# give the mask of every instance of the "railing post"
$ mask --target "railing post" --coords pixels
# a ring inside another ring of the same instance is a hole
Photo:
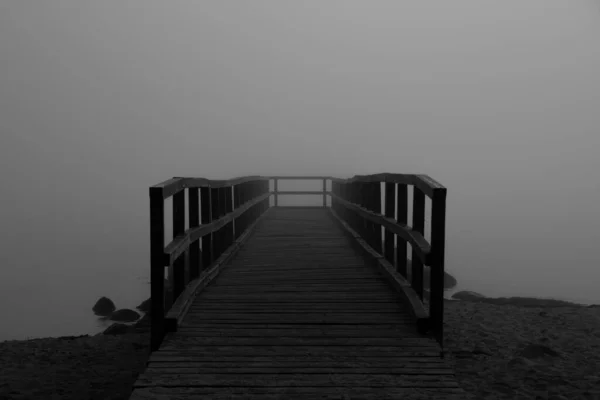
[[[200,191],[201,199],[201,224],[210,224],[212,221],[212,211],[211,197],[212,191],[210,187],[201,187]],[[213,258],[213,245],[212,234],[207,234],[202,237],[202,268],[205,269],[209,267],[212,262]]]
[[[417,186],[413,186],[413,220],[412,227],[413,231],[417,232],[424,236],[425,208],[425,198],[424,194]],[[411,283],[413,288],[421,300],[423,300],[423,264],[418,256],[418,251],[413,248],[412,250],[411,273]]]
[[[394,219],[394,215],[396,203],[395,194],[395,183],[389,182],[385,182],[385,215],[387,218]],[[393,265],[394,265],[394,241],[395,235],[391,230],[385,229],[384,247],[384,256],[387,261]]]
[[[443,331],[444,301],[443,297],[445,273],[444,270],[445,248],[446,198],[446,188],[442,189],[435,189],[432,198],[431,235],[431,244],[433,259],[430,274],[431,278],[430,303],[430,315],[435,338],[441,344],[443,357]]]
[[[274,178],[274,207],[277,207],[278,205],[278,179],[276,178]]]
[[[211,217],[213,222],[219,219],[219,203],[220,199],[219,194],[219,189],[211,187]],[[211,263],[218,259],[220,255],[221,241],[219,231],[214,231],[212,234],[213,247],[213,251]]]
[[[408,221],[408,203],[407,184],[397,184],[397,223],[406,226]],[[407,242],[398,235],[398,241],[396,249],[396,266],[397,272],[401,274],[404,278],[408,279],[407,270]]]
[[[190,229],[200,226],[199,203],[199,188],[188,188],[188,205],[189,209],[188,216],[188,224]],[[200,244],[198,240],[190,244],[189,255],[189,279],[190,281],[198,277],[200,273]]]
[[[326,207],[327,205],[326,195],[327,187],[327,180],[325,179],[323,179],[323,207]]]
[[[381,182],[377,181],[372,183],[372,188],[371,211],[379,215],[382,215],[381,196]],[[373,241],[373,246],[374,250],[381,254],[382,252],[382,230],[381,225],[372,222],[371,226]]]
[[[185,193],[186,189],[184,188],[173,195],[172,220],[173,218],[173,238],[184,234],[185,228]],[[173,274],[171,282],[173,286],[172,297],[170,307],[184,289],[185,283],[184,269],[185,265],[185,260],[188,250],[186,249],[185,253],[181,255],[173,262],[172,269]]]
[[[239,185],[234,185],[232,191],[233,189],[233,209],[235,210],[240,206],[239,199]],[[233,223],[234,235],[234,240],[238,239],[240,235],[240,233],[238,225],[239,217],[234,219]]]
[[[164,335],[164,270],[165,266],[164,259],[164,201],[162,188],[149,188],[150,204],[150,244],[151,284],[151,335],[150,352],[157,351]]]
[[[227,186],[225,189],[225,196],[226,204],[225,213],[228,214],[233,211],[233,197],[232,186]],[[232,220],[227,226],[227,247],[231,246],[235,240],[234,224]]]

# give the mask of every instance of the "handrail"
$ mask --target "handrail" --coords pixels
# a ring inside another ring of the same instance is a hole
[[[323,195],[323,207],[327,207],[327,195],[331,200],[331,211],[361,238],[361,245],[368,246],[368,252],[395,268],[395,273],[407,282],[402,288],[407,294],[415,315],[419,315],[421,328],[431,331],[443,347],[443,312],[446,188],[427,175],[382,173],[369,175],[359,175],[346,179],[324,176],[247,176],[224,180],[213,180],[205,178],[175,177],[150,187],[151,285],[151,310],[152,314],[151,351],[157,350],[166,332],[165,316],[169,309],[186,288],[198,286],[201,273],[215,274],[215,266],[222,264],[241,237],[264,213],[270,206],[270,195],[274,196],[274,206],[278,207],[278,195]],[[323,180],[322,191],[278,191],[278,180]],[[173,196],[173,240],[165,245],[164,200]],[[424,265],[431,267],[428,317],[423,319],[423,269]],[[425,212],[425,196],[431,197],[431,241],[427,241],[424,236]],[[413,221],[410,227],[407,219],[408,185],[413,186]],[[164,267],[169,267],[169,279],[172,283],[172,299],[165,301]],[[410,280],[407,269],[408,262],[405,243],[410,243],[412,250],[412,258]],[[185,195],[187,191],[188,229],[185,229]],[[382,186],[385,199],[385,210],[381,210]],[[269,188],[271,179],[274,183],[274,191]],[[331,189],[327,190],[327,180],[331,181]],[[421,304],[415,312],[415,300]],[[188,301],[179,299],[178,305]],[[400,243],[394,247],[396,237]],[[185,274],[186,265],[190,274]],[[382,239],[381,228],[385,231]],[[207,277],[203,276],[203,286]]]
[[[223,257],[227,252],[246,231],[269,207],[270,193],[268,179],[256,176],[250,176],[226,180],[210,180],[203,178],[192,178],[176,177],[150,187],[150,219],[151,297],[151,351],[157,350],[168,328],[165,319],[165,315],[188,285],[193,285],[200,277],[201,273],[210,269],[213,264],[224,262]],[[173,196],[173,240],[165,246],[164,239],[165,226],[164,200]],[[169,283],[172,284],[171,298],[165,299],[165,267],[169,268]],[[185,200],[187,188],[188,227],[185,231]]]
[[[411,303],[415,296],[424,304],[423,269],[424,264],[430,266],[430,292],[428,316],[418,324],[423,331],[431,331],[443,349],[443,309],[445,238],[446,188],[427,175],[382,173],[382,174],[356,176],[349,179],[332,179],[332,211],[363,238],[368,251],[385,260],[388,265],[395,266],[396,272],[403,280],[410,282],[410,288],[400,285]],[[425,195],[431,198],[431,242],[424,239],[425,225]],[[413,216],[412,227],[408,228],[408,185],[413,185]],[[408,263],[405,241],[411,245],[412,255],[410,280],[407,269]],[[381,210],[382,184],[385,197],[385,210]],[[403,241],[394,246],[396,236]],[[382,226],[385,232],[383,242],[381,234]],[[413,309],[415,315],[420,314],[419,310]],[[397,216],[394,214],[397,206]]]

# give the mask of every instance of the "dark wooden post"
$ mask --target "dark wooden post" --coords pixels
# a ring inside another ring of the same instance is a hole
[[[188,216],[188,224],[190,229],[200,226],[199,203],[199,188],[188,188],[188,205],[189,209]],[[199,277],[200,271],[200,244],[198,240],[190,244],[189,255],[189,281]]]
[[[217,221],[219,217],[218,213],[219,209],[219,203],[220,199],[219,194],[219,188],[211,188],[211,212],[212,222]],[[219,231],[212,232],[213,242],[213,261],[219,258],[221,245]]]
[[[225,214],[230,214],[233,210],[233,197],[232,186],[225,187],[225,191],[226,197],[225,195],[226,203]],[[235,235],[233,223],[233,219],[227,226],[227,247],[231,246],[235,239]]]
[[[373,211],[373,200],[374,192],[372,183],[366,182],[362,184],[362,197],[363,207],[369,211]],[[364,231],[362,235],[361,235],[373,249],[375,248],[374,243],[374,239],[373,235],[374,231],[373,223],[365,218],[364,223]]]
[[[200,189],[201,199],[201,223],[205,225],[206,224],[210,224],[212,221],[212,216],[211,209],[212,211],[211,196],[212,192],[210,187],[203,187]],[[203,269],[208,268],[211,264],[213,260],[213,247],[212,234],[207,234],[202,237],[202,265]]]
[[[433,262],[431,266],[430,315],[435,338],[443,349],[443,326],[444,304],[443,296],[444,284],[445,235],[446,211],[446,189],[435,189],[432,198],[431,237],[431,245],[433,258]]]
[[[274,206],[277,207],[278,205],[278,179],[276,178],[274,178]]]
[[[263,180],[263,194],[268,194],[270,191],[270,184],[268,179],[264,179],[266,180]],[[267,196],[263,202],[263,212],[266,212],[270,207],[270,196]]]
[[[413,225],[412,229],[422,235],[424,234],[425,210],[425,198],[424,194],[417,186],[413,186]],[[411,276],[411,283],[413,288],[422,301],[423,297],[423,264],[419,258],[417,250],[413,248],[412,251]]]
[[[327,180],[325,179],[323,179],[323,207],[326,207],[327,205],[327,194],[326,196],[327,188]]]
[[[357,205],[362,206],[361,192],[361,184],[358,182],[353,182],[350,184],[351,186],[352,202]],[[354,223],[351,225],[356,232],[360,235],[364,234],[363,230],[364,224],[364,218],[360,217],[358,213],[354,212],[352,217]]]
[[[394,215],[396,203],[395,194],[395,183],[391,182],[386,182],[385,187],[385,215],[387,218],[394,219]],[[384,256],[387,261],[394,265],[394,240],[395,234],[386,228],[385,232],[384,251]]]
[[[402,224],[406,226],[408,221],[408,202],[407,185],[398,183],[397,188],[397,223]],[[403,277],[408,279],[407,270],[407,242],[399,236],[396,251],[396,266],[397,270]]]
[[[172,211],[173,225],[173,238],[183,235],[185,230],[185,189],[182,189],[173,195],[173,207]],[[183,290],[185,286],[184,265],[185,267],[185,254],[181,254],[174,262],[172,268],[173,275],[172,279],[173,291],[173,295],[171,305],[176,300]]]
[[[239,206],[239,185],[234,185],[232,191],[233,189],[233,209],[236,210]],[[238,226],[238,222],[239,218],[235,218],[233,222],[234,236],[234,240],[236,240],[239,238],[240,234]]]
[[[165,268],[164,255],[164,201],[162,188],[155,188],[151,187],[149,190],[150,204],[150,244],[151,284],[151,335],[150,352],[157,351],[164,335],[164,272]]]
[[[372,202],[371,211],[379,215],[383,214],[382,213],[381,200],[381,182],[377,181],[372,183]],[[377,223],[372,223],[371,225],[373,240],[373,249],[382,255],[382,235],[381,226]]]

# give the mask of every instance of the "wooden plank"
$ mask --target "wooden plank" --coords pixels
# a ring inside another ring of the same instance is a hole
[[[145,370],[138,378],[134,385],[135,388],[146,387],[211,386],[244,387],[259,387],[264,388],[286,386],[337,387],[367,386],[372,387],[414,387],[437,388],[460,388],[453,375],[403,375],[381,374],[264,374],[234,374],[230,375],[224,374],[171,374],[153,373]]]
[[[270,271],[260,271],[256,273],[240,273],[228,271],[226,274],[220,276],[222,282],[243,282],[247,281],[254,282],[260,282],[269,279],[274,279],[278,281],[293,280],[298,280],[313,281],[318,284],[322,280],[328,281],[333,280],[343,283],[346,278],[354,284],[358,284],[357,279],[364,279],[371,284],[377,283],[386,284],[386,280],[381,276],[373,272],[361,273],[358,271],[348,271],[341,269],[332,272],[326,271],[321,271],[317,269],[311,270],[315,273],[303,273],[303,267],[298,265],[297,270],[302,272],[294,272],[293,270],[281,271],[274,270]]]
[[[159,353],[179,356],[186,355],[191,356],[195,355],[232,356],[300,356],[304,355],[337,356],[352,354],[358,357],[370,356],[375,357],[391,356],[416,357],[426,357],[430,356],[439,358],[439,346],[435,351],[434,348],[386,347],[362,346],[355,346],[351,347],[345,346],[330,346],[326,347],[320,346],[253,346],[249,347],[243,346],[199,346],[191,347],[187,346],[179,349],[160,350],[154,353]]]
[[[238,285],[231,284],[226,280],[219,281],[217,280],[211,284],[212,288],[224,289],[230,287],[246,286],[240,290],[255,289],[259,290],[280,289],[293,289],[302,291],[306,291],[323,289],[327,290],[340,289],[345,289],[352,290],[361,289],[370,291],[377,290],[383,290],[388,288],[385,282],[377,281],[367,281],[363,283],[354,281],[346,282],[324,282],[308,283],[306,282],[299,285],[287,282],[276,284],[272,284],[252,285],[254,284]]]
[[[220,355],[177,353],[164,351],[158,351],[151,354],[148,361],[149,365],[153,363],[172,363],[176,364],[189,363],[200,363],[211,364],[230,363],[234,365],[254,365],[254,363],[276,365],[282,364],[305,365],[326,365],[351,364],[359,366],[412,366],[416,368],[420,365],[433,364],[437,366],[448,364],[437,355],[431,356],[412,356],[404,354],[386,354],[382,356],[376,356],[368,354],[359,356],[353,354],[329,355],[318,353],[309,355],[303,354],[284,355],[280,354],[259,355],[253,354],[248,355],[224,354]]]
[[[291,324],[299,322],[309,324],[323,323],[334,324],[362,323],[366,324],[385,323],[396,321],[400,322],[413,320],[409,317],[398,315],[389,314],[371,315],[367,313],[359,315],[340,315],[335,313],[292,314],[294,313],[273,315],[265,314],[248,314],[241,316],[241,314],[220,316],[216,314],[190,314],[186,325],[195,325],[210,321],[231,322],[241,323],[250,322],[276,323],[281,324],[287,323]]]
[[[287,346],[297,347],[300,346],[332,346],[355,347],[360,346],[373,347],[424,348],[435,349],[440,347],[436,343],[428,338],[413,338],[391,337],[358,338],[352,337],[348,338],[340,337],[221,337],[197,337],[186,335],[178,335],[164,342],[162,349],[167,350],[174,347],[188,346],[192,347],[203,346]]]
[[[291,272],[287,273],[283,273],[263,274],[243,275],[235,274],[219,275],[217,282],[222,282],[234,285],[242,283],[255,285],[257,284],[280,283],[290,282],[293,283],[299,282],[314,283],[333,283],[346,282],[359,283],[363,281],[371,283],[385,283],[381,277],[376,275],[364,274],[347,274],[343,273],[337,274],[328,274],[318,273],[312,276],[307,276],[296,273]]]
[[[371,324],[346,324],[342,323],[338,324],[303,324],[299,323],[281,324],[266,323],[209,321],[205,323],[182,325],[180,332],[205,330],[220,331],[235,330],[244,331],[248,333],[261,329],[273,331],[273,335],[278,336],[284,336],[284,332],[295,329],[297,337],[302,337],[304,331],[309,332],[316,329],[324,332],[320,337],[326,337],[331,336],[326,332],[335,332],[339,330],[347,332],[356,332],[356,335],[344,335],[340,334],[340,337],[361,337],[363,332],[369,330],[371,332],[382,331],[381,337],[385,337],[385,330],[393,330],[399,332],[403,337],[410,338],[421,338],[424,336],[417,334],[414,324],[404,321],[398,321],[392,324],[388,322]],[[370,337],[377,337],[377,334],[371,334]],[[276,334],[277,330],[281,332],[279,335]]]
[[[450,367],[442,368],[430,367],[426,368],[396,367],[392,366],[376,367],[363,367],[352,365],[338,365],[327,367],[320,366],[310,367],[286,366],[288,367],[270,365],[250,367],[246,366],[224,366],[220,365],[216,366],[177,365],[165,366],[158,364],[150,364],[146,370],[147,374],[162,375],[214,374],[276,374],[280,375],[289,374],[362,374],[381,375],[385,374],[398,375],[454,375],[454,371]]]
[[[250,301],[254,300],[277,301],[342,301],[379,302],[398,301],[398,295],[389,293],[374,293],[368,292],[364,293],[356,292],[349,293],[341,292],[322,292],[300,293],[287,292],[283,293],[248,293],[244,294],[236,293],[225,293],[208,290],[195,298],[200,302],[208,300],[212,300],[216,301],[221,300]]]
[[[318,329],[312,328],[286,328],[285,325],[278,329],[258,328],[244,328],[243,325],[235,325],[235,328],[225,327],[216,327],[208,328],[203,326],[199,327],[193,327],[183,326],[178,329],[177,335],[182,336],[207,337],[218,337],[220,336],[233,338],[238,337],[254,337],[261,338],[284,337],[311,338],[325,338],[329,337],[340,338],[396,338],[398,337],[407,338],[406,329],[372,329],[375,327],[365,328],[341,328],[335,329],[335,327]],[[414,334],[413,338],[421,337]]]
[[[455,388],[418,389],[414,388],[355,388],[297,387],[271,388],[266,389],[246,387],[229,388],[199,387],[166,388],[160,387],[137,388],[132,394],[131,400],[171,400],[175,398],[179,400],[199,399],[209,395],[211,400],[312,400],[316,399],[327,400],[339,400],[343,399],[362,400],[396,400],[400,399],[421,400],[462,400],[466,399],[463,389]]]
[[[232,302],[227,303],[211,302],[207,302],[200,304],[196,303],[190,307],[190,310],[196,311],[209,310],[224,311],[233,310],[248,311],[252,310],[275,311],[279,310],[284,311],[311,311],[333,310],[336,311],[344,310],[353,311],[384,311],[403,312],[407,310],[403,305],[388,302],[382,303],[356,303],[352,304],[341,302],[336,302],[320,303],[315,302],[309,303],[299,303],[289,302],[285,303],[271,302],[256,302],[252,303]]]
[[[347,372],[349,368],[398,368],[419,370],[432,369],[449,369],[448,364],[441,359],[423,358],[389,358],[349,359],[342,360],[334,359],[317,359],[313,358],[309,359],[297,360],[292,358],[240,357],[228,358],[225,361],[217,358],[199,361],[177,361],[177,359],[167,359],[150,361],[148,368],[212,368],[216,369],[227,368],[273,368],[275,367],[283,369],[304,368],[316,369],[317,368],[339,368]]]

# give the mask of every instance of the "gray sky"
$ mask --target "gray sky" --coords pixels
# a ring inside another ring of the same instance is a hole
[[[72,256],[88,256],[85,269],[100,268],[120,257],[147,271],[148,186],[173,176],[199,176],[219,179],[252,174],[323,174],[339,176],[384,172],[427,173],[448,187],[448,266],[481,280],[488,274],[481,269],[493,259],[501,266],[518,261],[556,263],[552,270],[565,274],[564,263],[574,261],[584,275],[597,268],[599,171],[600,125],[600,8],[595,0],[315,1],[9,1],[0,1],[0,153],[2,181],[1,218],[1,264],[19,268],[20,276],[3,266],[0,278],[13,288],[26,287],[29,271],[51,279],[48,265],[73,264]],[[558,243],[566,247],[561,253],[539,258]],[[510,270],[487,286],[515,279]],[[466,256],[476,245],[478,254]]]

